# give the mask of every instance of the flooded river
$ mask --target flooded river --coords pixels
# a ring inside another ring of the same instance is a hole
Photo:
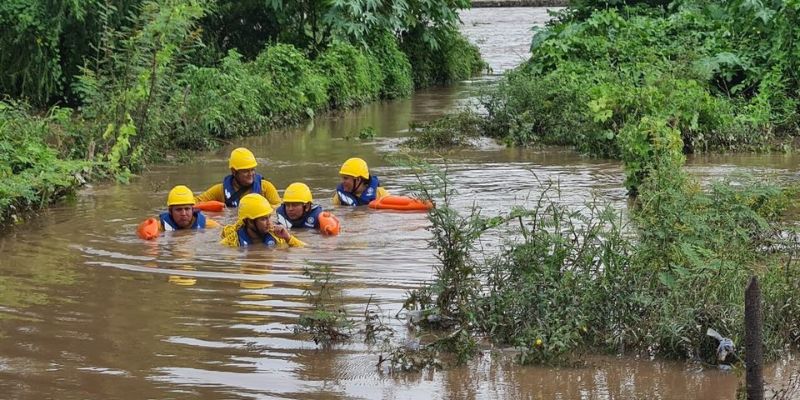
[[[419,92],[409,99],[378,104],[332,116],[324,116],[304,126],[241,140],[182,165],[155,166],[128,185],[98,184],[81,191],[74,200],[61,203],[0,236],[0,399],[208,399],[331,398],[400,399],[454,398],[615,399],[732,399],[740,379],[736,374],[704,369],[684,363],[625,358],[590,357],[582,368],[519,367],[500,351],[488,351],[465,367],[426,373],[391,373],[376,366],[381,346],[364,344],[357,332],[353,341],[328,348],[318,347],[308,336],[292,332],[300,314],[311,308],[303,294],[310,283],[302,270],[309,265],[329,265],[351,318],[360,322],[368,302],[395,332],[394,342],[412,341],[403,318],[395,318],[408,291],[431,278],[435,260],[429,248],[426,215],[335,209],[344,227],[339,237],[324,237],[311,232],[297,232],[308,248],[284,250],[224,248],[218,244],[218,231],[168,235],[147,243],[134,236],[135,225],[163,208],[168,189],[180,183],[200,192],[226,175],[227,156],[232,148],[245,145],[259,157],[259,171],[282,191],[291,182],[301,180],[310,186],[318,203],[328,207],[342,161],[352,156],[362,156],[391,192],[402,194],[414,179],[404,168],[392,167],[385,157],[398,150],[398,139],[406,135],[409,121],[431,119],[457,107],[494,77],[490,76],[450,87]],[[450,177],[459,193],[454,203],[464,209],[476,202],[489,215],[522,203],[542,189],[540,180],[559,179],[564,203],[580,205],[592,195],[624,207],[625,193],[620,163],[582,157],[564,148],[514,149],[487,143],[479,148],[445,154]],[[520,9],[476,9],[463,14],[465,33],[482,48],[496,75],[525,58],[532,26],[548,19],[545,9]],[[741,170],[796,177],[800,163],[797,155],[760,155],[756,156],[718,156],[689,160],[689,168],[700,176],[713,177]],[[770,367],[765,376],[771,382],[785,382],[798,368],[797,362],[785,360]],[[358,131],[373,126],[378,138],[367,141],[357,140]],[[228,211],[213,217],[229,224],[236,213]]]

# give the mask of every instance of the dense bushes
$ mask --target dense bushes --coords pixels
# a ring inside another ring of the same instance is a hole
[[[380,93],[384,75],[377,60],[372,56],[357,49],[351,45],[347,44],[336,43],[322,53],[317,63],[321,72],[329,81],[328,90],[331,106],[337,108],[344,108],[362,104],[377,98]]]
[[[15,97],[23,97],[40,106],[66,100],[75,106],[81,100],[71,91],[82,66],[109,50],[107,32],[134,31],[141,28],[140,17],[144,9],[155,7],[174,10],[178,17],[185,9],[200,8],[203,16],[195,20],[198,29],[194,34],[204,45],[191,55],[191,63],[200,67],[214,66],[233,49],[248,61],[255,59],[265,47],[279,43],[289,44],[314,58],[337,42],[349,43],[359,48],[375,47],[375,37],[397,37],[412,30],[427,45],[426,50],[436,49],[437,41],[451,41],[458,22],[458,10],[468,8],[469,0],[430,0],[426,1],[396,0],[389,3],[366,0],[338,1],[248,0],[126,0],[55,2],[47,0],[7,0],[0,5],[0,44],[0,92]],[[387,43],[377,43],[381,49]]]
[[[387,98],[397,98],[406,96],[410,94],[414,87],[414,83],[412,79],[412,68],[408,56],[400,50],[397,40],[394,36],[387,32],[377,36],[371,40],[369,47],[371,53],[376,59],[384,76],[381,91],[381,96]]]
[[[68,155],[75,142],[74,138],[79,134],[73,130],[70,110],[56,107],[47,115],[40,117],[34,117],[20,104],[0,102],[0,221],[10,220],[16,221],[26,209],[40,207],[68,192],[83,179],[82,174],[88,170],[89,162],[78,160],[62,160],[63,156]]]
[[[480,57],[477,47],[471,44],[455,30],[440,31],[433,40],[421,28],[407,32],[404,36],[401,47],[408,56],[411,64],[416,88],[434,85],[442,85],[465,79],[477,73],[486,68],[486,64]]]
[[[651,166],[647,160],[660,151],[692,152],[764,148],[798,135],[798,84],[794,73],[789,71],[797,64],[796,45],[785,42],[795,33],[796,12],[787,4],[764,5],[745,2],[704,2],[682,1],[669,8],[626,7],[612,2],[582,2],[583,6],[566,10],[558,21],[534,34],[532,56],[521,68],[508,75],[497,91],[486,97],[484,104],[488,112],[485,129],[487,134],[517,144],[547,143],[572,145],[587,154],[620,158],[625,162],[628,188],[634,193]],[[673,130],[677,132],[682,144],[662,146],[663,137]],[[763,43],[775,43],[773,51],[768,51]],[[654,130],[653,121],[662,127]],[[677,159],[678,153],[668,156]]]

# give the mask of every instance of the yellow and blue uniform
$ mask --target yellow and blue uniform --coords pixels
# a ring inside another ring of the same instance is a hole
[[[241,198],[241,203],[238,209],[238,221],[234,224],[225,226],[221,234],[222,238],[221,243],[231,247],[237,247],[248,246],[259,242],[270,247],[303,247],[304,243],[289,233],[289,240],[281,238],[273,231],[274,227],[270,227],[269,221],[267,227],[269,230],[263,237],[257,238],[250,237],[245,221],[249,220],[256,221],[262,218],[267,218],[274,212],[267,199],[258,194],[249,194]]]
[[[373,200],[387,196],[390,193],[380,186],[379,179],[374,175],[369,177],[367,189],[366,187],[359,196],[354,193],[345,191],[342,184],[337,185],[336,191],[332,199],[332,205],[341,205],[354,206],[367,205]]]
[[[201,211],[194,211],[193,216],[192,225],[188,229],[195,229],[216,228],[221,225],[212,219],[207,218]],[[158,216],[159,226],[159,230],[163,232],[166,231],[174,231],[180,229],[175,222],[168,211],[164,211]]]
[[[195,197],[196,201],[200,202],[213,200],[223,202],[229,207],[237,207],[239,200],[247,194],[252,193],[260,194],[266,198],[271,205],[276,206],[282,202],[277,190],[273,184],[265,179],[260,175],[256,174],[253,184],[250,188],[237,195],[238,191],[241,189],[235,182],[232,175],[228,175],[223,179],[223,183],[215,184],[203,193]]]
[[[199,202],[214,201],[224,202],[227,207],[238,207],[240,199],[251,193],[260,194],[273,206],[280,204],[281,200],[277,190],[273,184],[265,179],[260,174],[255,174],[252,185],[247,188],[240,187],[233,176],[233,172],[244,170],[252,170],[258,166],[257,160],[252,152],[245,148],[241,147],[233,150],[230,155],[229,160],[229,167],[231,170],[231,174],[225,177],[221,183],[214,185],[194,199]]]
[[[315,204],[311,206],[310,210],[302,215],[300,218],[294,219],[290,219],[286,212],[285,204],[283,204],[276,209],[276,213],[282,217],[285,221],[289,223],[291,228],[305,228],[320,229],[320,224],[319,217],[323,210],[321,206]]]
[[[235,224],[225,226],[222,231],[222,238],[221,243],[231,247],[242,247],[247,246],[261,242],[263,244],[270,247],[302,247],[306,244],[292,235],[288,241],[273,234],[269,233],[260,239],[250,237],[242,220]]]

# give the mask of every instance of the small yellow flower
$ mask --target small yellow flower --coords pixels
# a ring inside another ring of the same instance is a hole
[[[541,347],[543,343],[543,341],[539,338],[537,338],[535,342],[535,346],[537,347]]]

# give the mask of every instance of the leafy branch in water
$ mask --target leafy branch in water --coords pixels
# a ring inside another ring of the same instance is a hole
[[[303,293],[313,309],[303,313],[300,317],[295,332],[305,332],[311,334],[315,343],[326,345],[346,340],[351,337],[349,332],[353,326],[353,322],[347,318],[347,314],[342,306],[340,290],[334,285],[332,272],[330,266],[324,266],[305,267],[303,274],[312,280],[311,287]]]
[[[482,132],[482,128],[481,124],[483,120],[473,112],[467,111],[448,115],[430,122],[412,123],[409,129],[412,136],[403,143],[406,146],[417,149],[433,149],[435,150],[459,146],[473,146],[473,140],[478,138]]]

